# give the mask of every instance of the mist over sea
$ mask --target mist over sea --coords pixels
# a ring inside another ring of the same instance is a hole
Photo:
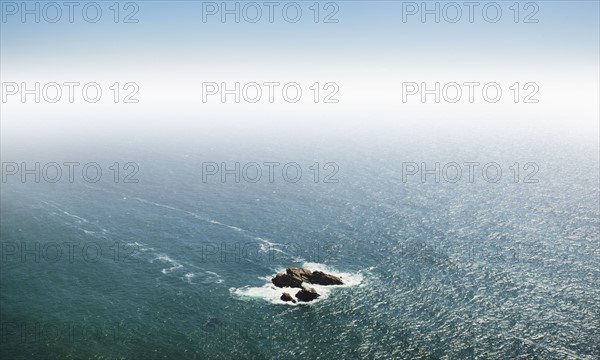
[[[122,142],[102,152],[95,146],[44,148],[40,143],[27,150],[4,149],[2,161],[28,162],[30,150],[47,156],[33,161],[96,163],[104,170],[98,182],[84,181],[77,171],[73,183],[65,176],[55,183],[9,176],[1,189],[1,280],[2,354],[10,359],[47,358],[207,359],[356,358],[598,358],[600,287],[598,152],[598,143],[545,140],[530,142],[504,139],[471,141],[376,141],[300,142],[286,146],[276,140],[217,147],[209,142],[151,143]],[[316,303],[291,307],[274,297],[268,284],[272,275],[291,265],[327,270],[346,279],[349,286],[332,289]],[[265,173],[257,183],[227,175],[224,183],[219,174],[203,179],[203,164],[224,162],[233,170],[236,163],[296,162],[304,172],[296,183],[283,179],[278,171],[271,183]],[[502,177],[495,183],[482,178],[479,167],[473,182],[465,175],[456,183],[418,175],[407,176],[403,164],[410,162],[435,167],[435,163],[495,162],[503,168]],[[137,164],[136,182],[123,183],[129,161]],[[339,170],[325,183],[325,163],[335,163]],[[525,163],[535,163],[539,170],[525,183]],[[111,166],[117,161],[121,170],[116,183]],[[312,167],[316,161],[321,169],[317,181]],[[520,175],[509,169],[519,161]]]

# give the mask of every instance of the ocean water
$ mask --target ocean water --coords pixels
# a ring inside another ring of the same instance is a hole
[[[600,358],[600,285],[598,145],[482,145],[475,150],[462,145],[439,147],[375,143],[362,146],[283,153],[279,150],[212,152],[207,148],[143,151],[131,148],[98,158],[97,152],[78,152],[77,158],[55,155],[47,161],[97,161],[107,173],[97,184],[81,181],[55,183],[9,180],[1,186],[1,352],[4,359],[282,359],[286,358],[361,359],[577,358],[594,359]],[[480,178],[454,183],[402,179],[402,162],[496,161],[506,169],[515,162],[535,162],[539,167],[535,183],[514,182],[507,169],[501,181],[492,184]],[[273,275],[291,265],[326,270],[343,277],[348,285],[325,290],[320,301],[304,305],[283,304],[268,281]],[[302,180],[294,184],[277,178],[272,182],[202,181],[201,162],[297,161],[306,172]],[[139,164],[138,183],[114,183],[108,168],[113,161],[135,161]],[[308,167],[316,161],[338,163],[337,183],[314,182]],[[22,161],[5,153],[3,161]]]

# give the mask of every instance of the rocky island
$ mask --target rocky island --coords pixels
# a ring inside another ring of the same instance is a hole
[[[294,303],[298,301],[304,302],[308,302],[316,299],[320,296],[315,289],[305,286],[305,284],[312,284],[325,286],[338,285],[343,285],[344,283],[340,277],[332,275],[319,271],[311,271],[303,268],[295,267],[288,267],[285,273],[279,273],[271,280],[274,285],[280,288],[298,288],[302,289],[295,294],[295,298],[291,296],[288,292],[284,292],[281,296],[281,301],[290,301]]]

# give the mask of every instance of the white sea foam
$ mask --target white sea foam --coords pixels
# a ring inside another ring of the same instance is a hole
[[[132,198],[141,202],[159,207],[166,208],[170,210],[179,211],[185,211],[171,206],[159,203],[154,202],[152,201],[137,197],[132,197]]]
[[[81,221],[77,221],[78,225],[71,222],[67,221],[68,222],[64,222],[65,225],[76,229],[86,234],[86,235],[98,238],[105,236],[97,231],[88,230],[79,225],[80,223],[81,225]]]
[[[72,214],[53,203],[43,201],[41,202],[45,204],[58,210],[64,215],[77,220],[76,223],[79,224],[88,224],[97,227],[100,231],[94,231],[85,229],[82,227],[80,227],[84,225],[77,225],[74,223],[69,222],[65,222],[65,225],[70,226],[82,231],[87,235],[97,237],[103,237],[107,234],[111,233],[110,231],[78,215]],[[51,215],[60,215],[59,213],[55,212],[50,212]]]
[[[272,242],[266,239],[264,239],[260,237],[255,237],[255,239],[260,241],[261,242],[260,247],[260,251],[264,253],[268,253],[270,251],[274,251],[282,253],[286,253],[284,251],[276,247],[279,246],[284,246],[280,244]]]
[[[126,243],[126,245],[131,247],[135,250],[138,250],[142,252],[154,251],[155,249],[151,247],[148,247],[147,244],[141,243],[136,241],[131,243]]]
[[[195,276],[195,274],[193,273],[186,273],[184,276],[185,279],[188,283],[193,284],[192,280]]]
[[[44,201],[41,201],[45,204],[53,207],[63,213],[63,214],[76,219],[80,222],[89,223],[89,221],[88,220],[84,218],[70,213],[61,208],[55,204]]]
[[[205,273],[209,274],[208,279],[211,282],[218,283],[222,283],[223,281],[220,275],[214,272],[210,271],[205,271]]]
[[[234,230],[238,232],[242,232],[243,230],[240,228],[230,225],[225,224],[217,221],[215,220],[209,220],[210,223],[226,227]]]
[[[175,270],[179,269],[183,267],[183,265],[176,261],[172,259],[168,256],[163,254],[163,255],[158,256],[155,260],[159,260],[171,265],[171,266],[167,268],[164,268],[160,271],[164,274],[166,274],[170,273]]]
[[[296,288],[279,288],[272,284],[271,280],[276,274],[260,278],[266,282],[263,286],[255,287],[246,286],[241,288],[229,288],[230,293],[244,300],[261,299],[265,300],[274,304],[280,304],[294,306],[301,304],[310,304],[317,303],[329,297],[332,290],[342,288],[348,288],[354,286],[362,285],[364,277],[360,272],[356,273],[340,272],[323,264],[310,262],[304,262],[302,267],[314,271],[318,270],[340,277],[344,283],[343,285],[326,286],[311,284],[306,285],[315,289],[321,296],[317,299],[309,303],[295,303],[282,301],[280,298],[283,293],[287,291],[290,295],[294,296],[296,292],[300,290]],[[285,271],[285,269],[281,269],[277,272]]]
[[[205,284],[212,283],[222,283],[223,281],[220,275],[214,272],[208,271],[197,273],[193,273],[191,272],[187,273],[183,276],[183,280],[184,280],[190,284],[197,284],[192,280],[196,278],[201,278],[200,282]]]
[[[70,213],[66,211],[62,211],[64,214],[68,216],[76,219],[85,223],[86,223],[90,222],[86,219],[76,215]]]
[[[222,223],[218,221],[206,218],[196,213],[186,210],[174,207],[169,205],[158,203],[152,201],[137,197],[132,198],[141,202],[159,207],[165,208],[170,210],[182,212],[200,220],[208,222],[217,225],[229,228],[238,232],[245,232],[245,230],[235,226]]]
[[[317,263],[311,262],[304,262],[302,266],[307,269],[313,271],[320,271],[340,277],[343,281],[345,285],[338,285],[332,287],[349,287],[361,285],[363,281],[364,277],[361,272],[356,273],[340,272],[324,264]],[[324,288],[331,288],[331,286],[327,286]],[[320,285],[314,285],[315,288]]]

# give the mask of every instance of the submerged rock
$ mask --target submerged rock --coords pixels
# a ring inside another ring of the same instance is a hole
[[[285,273],[278,273],[272,280],[273,284],[278,287],[292,287],[301,288],[303,283],[322,285],[344,285],[343,281],[339,277],[319,271],[311,271],[303,268],[295,267],[288,267]]]
[[[294,303],[296,303],[296,301],[289,293],[285,292],[281,295],[280,299],[283,301],[287,301],[286,302],[290,301]]]
[[[204,324],[204,326],[209,327],[213,327],[219,325],[220,323],[219,319],[212,317],[211,316]]]
[[[300,301],[304,302],[308,302],[317,299],[320,295],[312,288],[303,288],[303,289],[297,292],[296,294],[296,298]]]

